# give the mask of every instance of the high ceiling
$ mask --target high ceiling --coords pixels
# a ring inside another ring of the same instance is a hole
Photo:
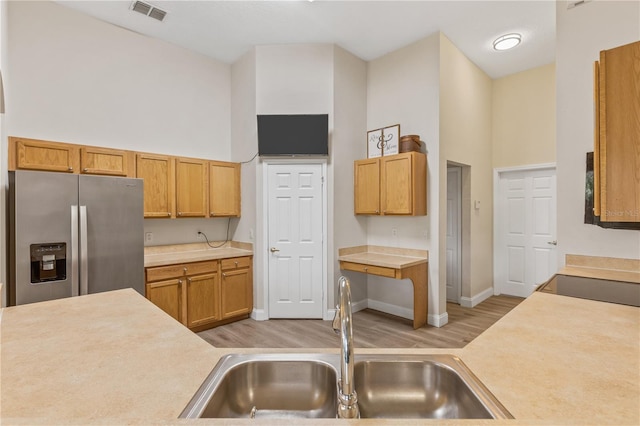
[[[226,63],[233,63],[253,46],[260,45],[303,43],[334,43],[364,60],[372,60],[440,30],[467,56],[493,79],[553,62],[555,58],[555,0],[515,1],[455,1],[330,1],[326,0],[272,1],[228,1],[154,0],[147,2],[167,12],[165,20],[161,22],[131,10],[133,1],[125,0],[94,1],[58,0],[56,2],[116,25],[193,50]],[[520,46],[508,51],[494,51],[492,41],[499,36],[511,32],[521,33],[523,40]]]

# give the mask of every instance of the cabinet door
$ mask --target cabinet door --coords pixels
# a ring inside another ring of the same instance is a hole
[[[426,215],[426,154],[417,152],[408,152],[381,158],[381,197],[382,215]]]
[[[136,177],[144,179],[144,217],[147,218],[175,217],[174,190],[175,190],[174,167],[172,158],[168,156],[162,156],[146,154],[137,154],[136,159]]]
[[[220,162],[216,161],[209,161],[209,215],[212,217],[217,216],[240,217],[241,213],[241,169],[239,163]]]
[[[169,280],[146,284],[146,297],[153,303],[175,319],[180,322],[182,322],[182,290],[183,280],[179,279]]]
[[[82,147],[80,151],[81,169],[81,173],[86,174],[106,175],[117,176],[131,176],[129,167],[131,152],[126,151],[92,147]]]
[[[9,170],[22,169],[48,171],[73,173],[77,173],[79,168],[79,148],[73,145],[60,143],[9,137],[9,144],[10,157],[9,162]]]
[[[187,327],[193,327],[220,320],[220,306],[218,282],[218,273],[214,274],[209,274],[187,277]]]
[[[380,161],[378,158],[359,160],[354,162],[354,210],[355,214],[366,214],[375,215],[380,214]]]
[[[203,160],[179,158],[176,161],[176,195],[177,203],[176,208],[178,217],[207,217],[207,188],[208,174],[207,161]]]
[[[600,52],[598,113],[599,121],[599,171],[600,199],[600,212],[602,221],[622,222],[640,222],[640,156],[639,152],[640,138],[640,41],[612,49]]]
[[[249,314],[252,310],[253,304],[253,290],[251,268],[240,268],[223,272],[221,282],[221,295],[222,317],[224,319],[236,316]]]

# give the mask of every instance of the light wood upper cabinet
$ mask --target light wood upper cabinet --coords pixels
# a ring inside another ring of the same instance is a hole
[[[80,150],[81,173],[86,174],[106,175],[127,177],[133,175],[131,168],[133,161],[133,152],[121,150],[84,146]]]
[[[164,218],[175,217],[175,174],[173,157],[165,156],[146,154],[136,154],[136,177],[144,179],[144,217],[149,218]]]
[[[216,217],[224,216],[229,217],[240,217],[241,213],[241,171],[240,164],[236,163],[216,161],[209,161],[209,217]]]
[[[79,146],[68,144],[36,140],[23,138],[9,137],[9,157],[8,166],[9,170],[23,169],[73,173],[77,173],[80,167],[79,152]]]
[[[604,222],[640,222],[640,41],[600,52],[600,62],[596,63],[595,76],[596,125],[594,155],[594,212]]]
[[[405,215],[426,215],[427,210],[426,199],[426,154],[418,152],[408,152],[374,159],[361,160],[355,161],[354,172],[354,198],[356,214]]]
[[[176,158],[176,203],[177,217],[207,217],[207,196],[208,174],[208,162],[205,160],[181,158]]]
[[[354,206],[355,214],[366,214],[375,215],[380,214],[380,158],[359,160],[354,162]]]

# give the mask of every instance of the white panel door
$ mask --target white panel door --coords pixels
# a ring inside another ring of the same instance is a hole
[[[497,259],[496,284],[499,293],[523,297],[530,295],[538,285],[549,279],[557,270],[556,245],[556,178],[555,169],[543,169],[541,170],[506,172],[500,173],[498,185],[497,236],[496,254]]]
[[[461,167],[453,167],[447,169],[447,213],[446,236],[446,292],[447,300],[452,302],[459,303],[461,295],[461,189]]]
[[[268,214],[268,222],[269,260],[268,264],[269,318],[323,318],[322,301],[323,275],[323,245],[322,164],[272,164],[267,166]]]

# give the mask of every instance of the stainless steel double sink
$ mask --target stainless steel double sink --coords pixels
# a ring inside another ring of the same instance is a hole
[[[219,361],[182,413],[180,418],[335,418],[337,410],[337,381],[340,369],[338,354],[285,353],[281,354],[255,354],[227,355]],[[495,419],[513,418],[510,414],[458,357],[451,355],[431,355],[417,356],[388,354],[384,355],[356,355],[355,360],[355,386],[361,418],[428,418]]]

